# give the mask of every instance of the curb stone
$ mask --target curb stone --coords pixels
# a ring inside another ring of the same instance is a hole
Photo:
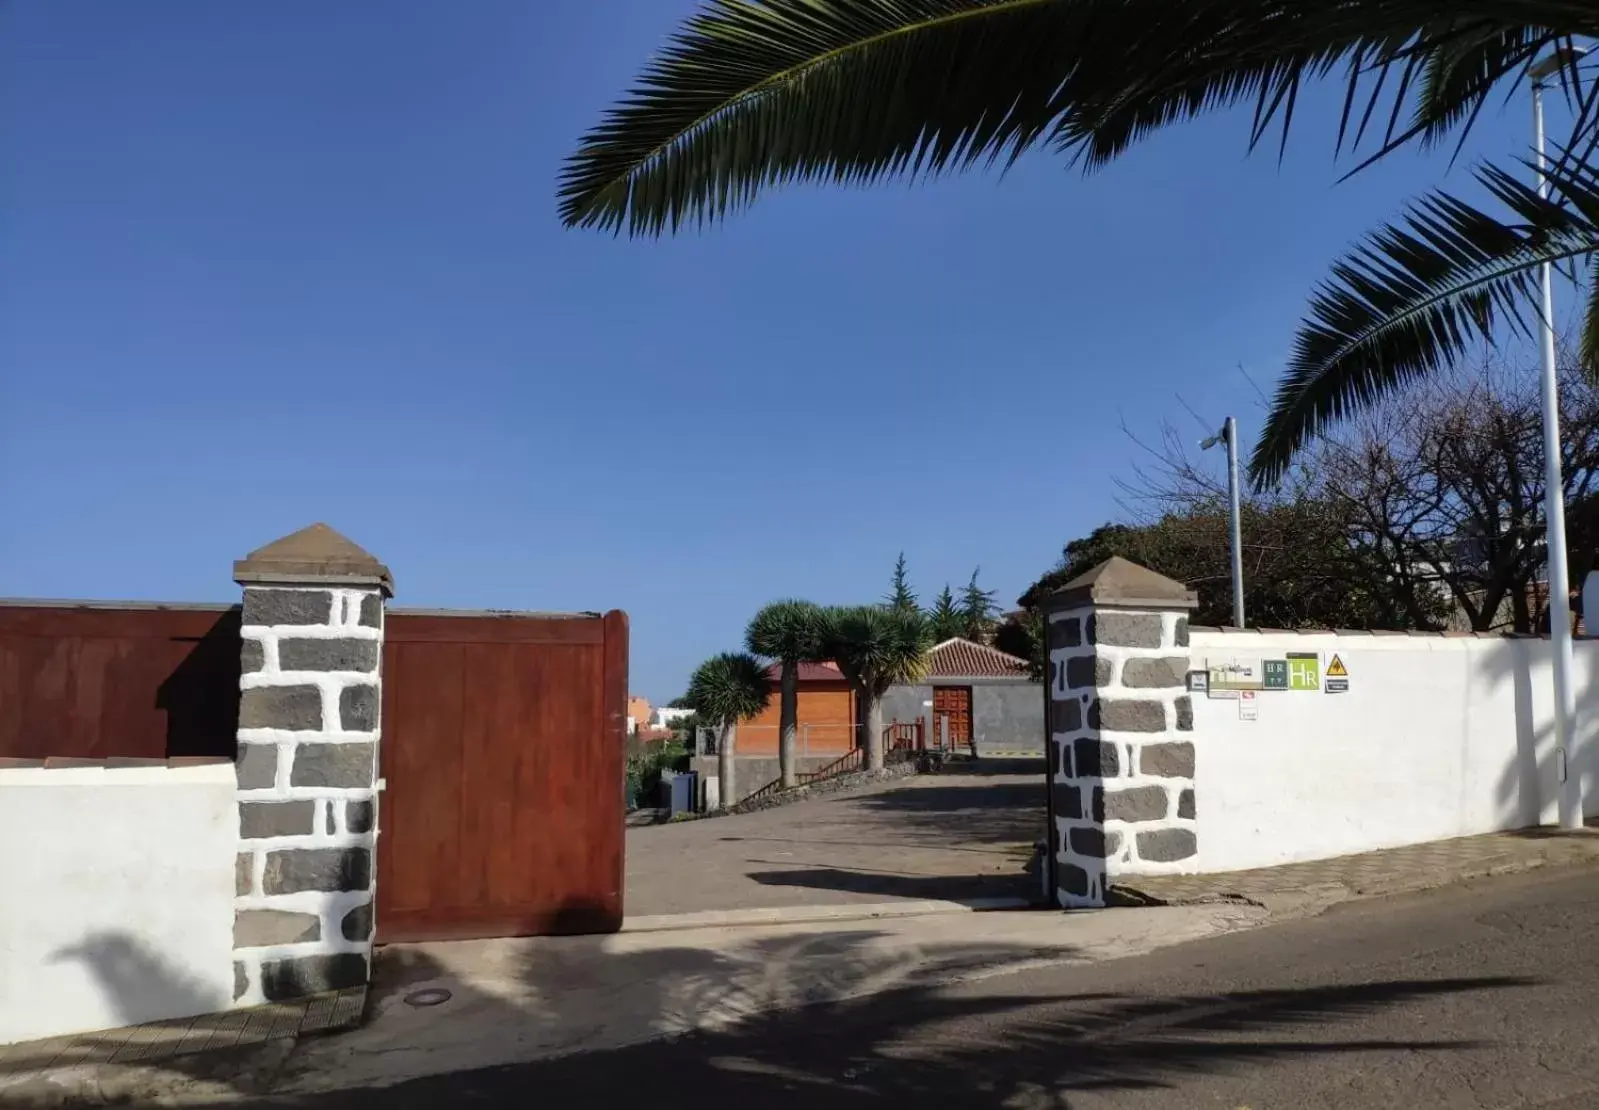
[[[657,932],[703,928],[729,928],[914,917],[950,914],[1012,911],[1049,908],[1021,897],[994,897],[952,901],[932,900],[757,908],[640,916],[624,919],[621,933]]]
[[[1188,906],[1221,903],[1252,905],[1268,910],[1273,920],[1317,915],[1343,902],[1425,891],[1472,880],[1520,874],[1547,868],[1596,866],[1599,856],[1553,858],[1545,854],[1530,854],[1521,858],[1494,857],[1462,863],[1446,871],[1421,869],[1367,878],[1360,877],[1245,893],[1240,890],[1218,889],[1195,894],[1161,895],[1158,890],[1140,886],[1137,879],[1113,886],[1107,894],[1107,905],[1133,907],[1166,906]]]
[[[68,1110],[112,1106],[167,1106],[209,1105],[268,1095],[297,1044],[298,1038],[286,1037],[258,1044],[212,1052],[193,1053],[167,1061],[142,1065],[123,1063],[81,1064],[49,1071],[9,1084],[0,1079],[0,1107],[4,1110]]]

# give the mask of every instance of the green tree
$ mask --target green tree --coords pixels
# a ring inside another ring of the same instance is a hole
[[[995,622],[994,617],[998,610],[994,591],[983,590],[978,581],[980,568],[974,570],[969,582],[963,589],[959,608],[961,617],[962,630],[960,635],[975,642],[986,643],[993,630]]]
[[[1443,626],[1447,610],[1437,589],[1420,589],[1417,614],[1412,614],[1398,596],[1402,584],[1388,579],[1383,563],[1352,545],[1336,506],[1320,500],[1261,507],[1246,504],[1243,516],[1246,561],[1245,602],[1251,627],[1320,628],[1438,629]],[[1191,619],[1206,626],[1231,624],[1230,540],[1225,502],[1167,515],[1144,526],[1108,525],[1066,546],[1061,563],[1040,578],[1018,601],[1033,610],[1052,592],[1110,556],[1119,555],[1183,583],[1197,592],[1199,604]]]
[[[797,784],[796,753],[798,670],[801,663],[822,659],[824,622],[821,608],[807,601],[785,600],[768,604],[755,615],[746,631],[746,646],[750,652],[778,661],[780,669],[780,719],[779,756],[781,789],[788,789]]]
[[[851,606],[826,609],[824,643],[827,656],[834,660],[854,691],[860,745],[865,749],[868,768],[878,770],[884,767],[880,699],[891,685],[915,681],[925,673],[927,649],[930,645],[928,624],[921,614],[875,606]]]
[[[927,616],[932,642],[939,643],[961,636],[964,630],[964,617],[947,582],[935,601],[934,607]]]
[[[702,663],[692,675],[685,701],[699,717],[711,722],[718,733],[718,768],[721,803],[724,808],[733,804],[737,797],[735,790],[735,748],[734,726],[739,720],[754,716],[763,711],[770,700],[770,687],[765,666],[755,655],[740,653],[721,653]]]
[[[1045,648],[1044,617],[1040,610],[1023,609],[1009,614],[996,626],[992,647],[1028,661],[1030,674],[1035,680],[1041,680],[1047,671],[1047,652]]]
[[[918,600],[909,582],[906,560],[902,551],[897,558],[891,581],[890,591],[884,600],[889,607],[901,611],[919,611]]]
[[[1045,148],[1087,167],[1100,166],[1165,125],[1241,105],[1252,106],[1251,147],[1279,128],[1284,143],[1304,85],[1342,71],[1345,85],[1337,147],[1377,146],[1361,166],[1413,141],[1432,146],[1469,130],[1491,99],[1529,83],[1532,63],[1599,33],[1599,5],[1556,0],[991,0],[708,0],[566,162],[558,188],[564,222],[652,236],[718,218],[778,183],[824,180],[848,185],[1010,162],[1032,148]],[[1541,262],[1583,261],[1594,266],[1583,346],[1585,365],[1599,368],[1599,175],[1590,157],[1599,139],[1599,79],[1570,62],[1555,75],[1573,106],[1571,132],[1557,147],[1547,200],[1516,172],[1484,165],[1475,176],[1493,203],[1486,208],[1443,192],[1432,193],[1347,256],[1315,293],[1249,468],[1258,487],[1281,480],[1296,454],[1325,426],[1420,375],[1434,372],[1504,323],[1522,328]]]

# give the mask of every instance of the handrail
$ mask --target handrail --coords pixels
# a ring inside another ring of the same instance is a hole
[[[781,786],[781,778],[773,780],[749,795],[741,799],[730,808],[742,807],[777,793]]]
[[[923,721],[900,722],[896,720],[883,729],[885,761],[902,762],[926,750]],[[864,749],[854,748],[815,771],[798,773],[795,786],[808,786],[863,769],[866,755]],[[781,792],[781,778],[769,782],[737,802],[730,809],[742,808]]]
[[[865,751],[856,747],[818,770],[798,774],[798,785],[807,785],[859,769],[857,765],[864,762]]]

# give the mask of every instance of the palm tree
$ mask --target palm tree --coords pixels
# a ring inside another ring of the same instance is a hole
[[[884,765],[879,700],[891,685],[918,680],[925,672],[925,655],[930,643],[928,623],[920,613],[875,606],[854,606],[825,609],[825,653],[836,662],[855,694],[857,722],[869,769],[880,770]]]
[[[795,748],[798,701],[798,669],[801,662],[814,662],[822,658],[823,617],[821,608],[813,603],[797,600],[785,600],[768,604],[755,615],[746,631],[746,647],[754,654],[776,660],[780,667],[780,723],[779,745],[780,789],[788,789],[796,785]]]
[[[1252,146],[1280,127],[1283,142],[1304,85],[1342,72],[1346,91],[1337,147],[1377,146],[1362,166],[1409,142],[1436,145],[1468,131],[1491,96],[1524,85],[1536,60],[1599,35],[1599,5],[1585,0],[798,0],[708,0],[566,162],[559,187],[564,222],[650,236],[704,223],[749,204],[764,187],[803,179],[862,185],[890,176],[924,177],[1014,159],[1038,147],[1093,169],[1163,126],[1238,104],[1253,105]],[[1504,323],[1517,328],[1541,262],[1582,261],[1593,267],[1582,354],[1590,367],[1599,368],[1599,136],[1599,82],[1571,60],[1560,75],[1575,116],[1571,135],[1552,164],[1548,200],[1509,172],[1487,165],[1476,172],[1499,214],[1445,193],[1433,193],[1338,264],[1316,293],[1250,466],[1259,486],[1277,481],[1303,446],[1327,423],[1444,364]]]
[[[754,716],[764,710],[771,696],[765,666],[752,655],[740,653],[724,653],[715,656],[700,665],[692,676],[684,701],[701,718],[714,722],[718,732],[718,765],[720,800],[723,807],[731,806],[735,800],[734,725],[739,720]]]

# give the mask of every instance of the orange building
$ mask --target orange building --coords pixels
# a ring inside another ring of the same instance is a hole
[[[628,701],[627,712],[630,732],[646,729],[650,727],[650,720],[653,710],[647,698],[636,695],[630,695]]]
[[[855,746],[855,702],[849,685],[834,663],[801,663],[799,669],[796,749],[798,757],[843,755]],[[780,666],[774,664],[768,671],[772,694],[765,711],[738,723],[736,734],[737,755],[742,756],[776,756],[778,752],[780,711]]]

